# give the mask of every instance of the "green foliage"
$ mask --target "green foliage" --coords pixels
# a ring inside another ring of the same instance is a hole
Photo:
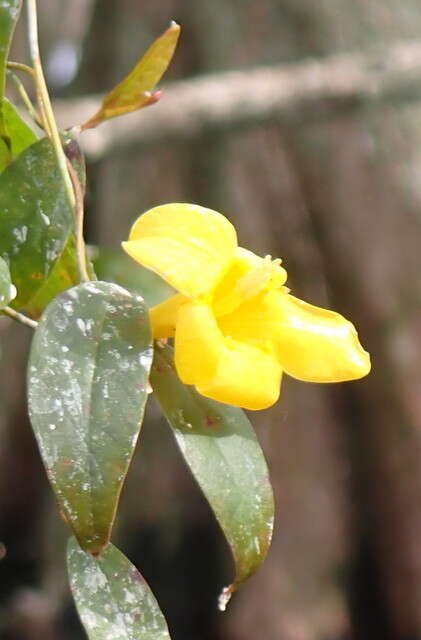
[[[47,308],[35,333],[29,361],[28,390],[30,416],[48,475],[66,519],[84,549],[98,554],[109,540],[118,500],[138,436],[147,395],[146,388],[152,357],[152,341],[147,311],[142,299],[111,283],[93,282],[80,285],[58,296]]]
[[[75,240],[74,235],[72,232],[69,236],[62,253],[53,266],[48,276],[44,281],[42,285],[24,306],[25,312],[33,318],[39,318],[46,307],[59,293],[68,289],[79,283],[79,276],[75,248]]]
[[[175,370],[172,349],[168,346],[162,346],[155,350],[151,379],[151,384],[165,416],[173,430],[177,444],[186,462],[208,501],[223,531],[232,551],[235,562],[235,582],[225,593],[227,599],[236,586],[250,576],[260,565],[266,555],[272,536],[274,509],[273,495],[265,460],[251,424],[242,410],[207,399],[196,392],[194,388],[183,384],[179,379]],[[219,605],[225,608],[224,593]]]
[[[143,577],[124,555],[110,543],[97,559],[82,550],[74,538],[69,541],[67,556],[70,584],[79,614],[90,640],[103,640],[107,638],[114,640],[170,640],[167,625],[155,599]]]
[[[13,282],[18,292],[13,306],[19,310],[24,307],[46,282],[55,264],[63,252],[73,228],[73,213],[68,200],[54,150],[50,140],[46,138],[28,147],[15,161],[10,164],[0,176],[0,255],[8,261]]]

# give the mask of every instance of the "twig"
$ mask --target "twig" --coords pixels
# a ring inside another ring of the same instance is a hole
[[[35,81],[35,72],[33,68],[25,64],[13,61],[8,61],[6,65],[7,69],[25,72],[26,74],[30,75],[33,80]]]
[[[75,197],[75,209],[74,207],[75,221],[76,251],[79,275],[82,282],[89,282],[91,279],[87,270],[86,251],[83,233],[84,215],[84,198],[82,189],[77,174],[70,161],[67,159],[67,169],[71,179]]]
[[[31,328],[36,329],[39,323],[7,306],[3,308],[2,307],[1,312],[6,315],[22,324]]]
[[[50,137],[55,150],[59,167],[65,186],[71,208],[74,209],[75,205],[75,196],[71,180],[67,168],[66,157],[64,153],[48,92],[44,76],[40,58],[38,38],[37,11],[36,0],[27,0],[28,31],[30,52],[34,71],[40,109],[42,114],[46,132]]]
[[[8,69],[8,73],[13,81],[18,92],[30,116],[35,123],[38,127],[43,128],[43,123],[40,116],[37,112],[32,103],[27,93],[25,88],[19,78],[13,72]]]

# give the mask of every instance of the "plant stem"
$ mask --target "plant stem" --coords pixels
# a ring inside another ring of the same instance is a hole
[[[9,69],[18,71],[22,71],[26,73],[31,76],[34,81],[35,81],[35,72],[33,68],[25,64],[13,61],[8,61],[6,65],[8,70]]]
[[[4,314],[24,325],[29,327],[33,329],[36,329],[39,323],[7,306],[0,311]]]
[[[35,82],[35,73],[34,69],[26,64],[23,64],[23,62],[15,62],[12,60],[8,60],[6,64],[6,68],[8,69],[12,69],[14,71],[22,71],[30,76]]]
[[[38,37],[37,14],[37,9],[36,0],[27,0],[28,32],[30,53],[34,72],[39,104],[42,113],[46,131],[51,140],[55,150],[60,171],[62,175],[71,208],[74,209],[75,205],[75,196],[72,184],[67,167],[66,159],[55,120],[44,76],[40,58]]]
[[[67,158],[67,168],[71,179],[75,197],[75,210],[74,208],[75,217],[76,251],[79,275],[82,282],[89,282],[91,279],[87,270],[86,255],[86,251],[83,233],[84,213],[84,199],[82,190],[79,179],[75,170],[69,160]]]
[[[20,96],[30,116],[34,122],[38,127],[43,128],[43,123],[39,115],[33,105],[27,93],[25,88],[19,78],[13,72],[8,69],[8,73],[13,81]]]

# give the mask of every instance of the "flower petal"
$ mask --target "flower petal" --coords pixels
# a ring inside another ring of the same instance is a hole
[[[269,352],[274,353],[286,373],[301,380],[313,382],[338,382],[360,378],[366,375],[370,369],[370,361],[369,356],[360,345],[354,326],[341,315],[306,303],[282,291],[269,291],[258,295],[244,303],[233,312],[218,319],[219,326],[224,335]]]
[[[221,402],[253,410],[264,409],[274,404],[279,398],[282,370],[278,361],[271,355],[251,346],[233,340],[225,339],[224,345],[215,375],[207,384],[196,385],[198,392],[205,396]]]
[[[238,283],[249,273],[257,270],[264,261],[263,259],[252,252],[241,247],[237,247],[234,257],[229,268],[214,290],[213,301],[213,307],[215,315],[219,316],[230,312],[241,304],[244,300],[244,296],[238,287]]]
[[[128,254],[138,262],[154,271],[184,295],[191,297],[196,297],[212,290],[226,272],[234,256],[237,245],[236,233],[232,224],[221,213],[196,205],[180,203],[174,203],[155,207],[139,217],[132,227],[128,241],[123,243],[123,247]]]
[[[179,307],[175,337],[175,362],[178,374],[183,382],[187,384],[196,384],[205,383],[213,377],[217,369],[223,345],[223,337],[210,306],[206,304],[197,302],[188,302]]]
[[[229,336],[236,340],[269,352],[276,352],[277,339],[279,331],[281,319],[279,311],[278,296],[287,294],[281,294],[277,292],[263,292],[244,302],[232,312],[218,318],[218,324],[222,332],[225,336]]]
[[[313,382],[339,382],[361,378],[368,374],[371,368],[369,354],[361,347],[355,327],[340,314],[308,304],[290,295],[280,295],[278,298],[279,310],[282,317],[278,334],[278,357],[286,373],[301,380]]]
[[[196,302],[188,302],[179,306],[175,338],[175,364],[181,380],[186,384],[194,384],[201,394],[222,402],[250,409],[261,409],[273,405],[278,398],[282,370],[276,358],[254,347],[224,337],[218,326],[210,306]]]
[[[159,304],[153,307],[149,310],[149,314],[154,338],[156,339],[174,337],[175,333],[175,328],[177,320],[179,309],[181,305],[190,300],[190,299],[180,294],[176,294]]]

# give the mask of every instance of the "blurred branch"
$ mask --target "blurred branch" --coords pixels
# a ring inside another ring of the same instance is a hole
[[[286,125],[323,119],[366,107],[373,104],[419,100],[421,96],[421,40],[397,42],[392,46],[332,56],[322,59],[242,71],[223,72],[173,83],[165,88],[163,99],[158,105],[116,120],[84,134],[82,141],[86,154],[100,158],[110,147],[140,143],[148,143],[177,138],[188,139],[204,132],[251,125],[272,119]],[[100,102],[100,97],[91,96],[85,98],[56,101],[55,106],[59,122],[65,126],[78,124],[95,112]]]

